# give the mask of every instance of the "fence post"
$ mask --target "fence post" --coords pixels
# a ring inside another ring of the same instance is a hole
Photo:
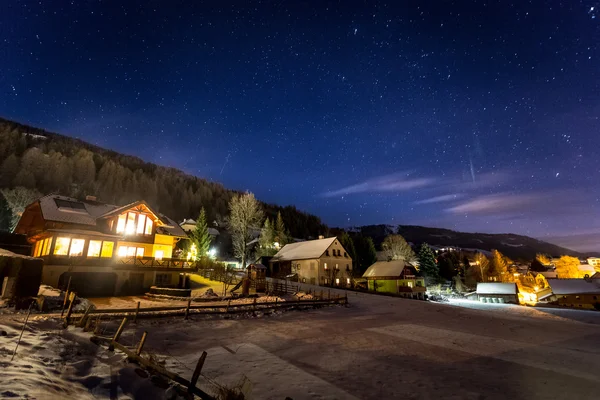
[[[69,276],[69,278],[67,288],[64,297],[64,299],[61,314],[61,319],[63,316],[69,294],[71,281],[71,276]]]
[[[109,351],[114,351],[114,343],[118,341],[127,321],[127,317],[124,317],[112,340],[110,345],[109,346]]]
[[[199,359],[190,381],[190,384],[188,388],[188,393],[191,393],[192,389],[195,387],[202,370],[207,354],[204,350]]]
[[[147,335],[147,331],[144,331],[141,339],[136,350],[136,354],[139,356],[140,356],[144,345],[146,340]]]
[[[93,307],[93,305],[89,305],[84,314],[81,318],[78,325],[80,326],[78,327],[84,327],[87,319],[90,312]]]
[[[75,298],[75,293],[71,293],[69,296],[70,298],[70,302],[66,317],[65,316],[64,324],[65,329],[69,324],[69,319],[72,313],[72,310]]]
[[[328,300],[331,300],[331,291],[329,288],[328,293]]]
[[[188,302],[185,313],[185,318],[183,319],[187,320],[189,315],[189,312],[191,304],[192,299],[190,298],[188,301]]]
[[[229,312],[229,308],[231,301],[231,299],[229,299],[226,307],[226,311],[227,313]]]
[[[140,308],[140,301],[138,301],[137,304],[135,314],[133,319],[133,323],[137,323],[137,319]]]

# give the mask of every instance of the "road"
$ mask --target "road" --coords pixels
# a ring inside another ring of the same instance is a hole
[[[202,351],[209,351],[200,384],[209,391],[214,382],[231,387],[246,381],[256,399],[356,399],[597,399],[600,380],[600,313],[568,310],[556,313],[530,308],[506,305],[483,310],[397,298],[350,293],[350,307],[337,307],[305,312],[294,312],[249,319],[194,319],[187,321],[146,321],[126,331],[124,341],[138,338],[144,330],[150,332],[146,348],[153,354],[166,358],[167,367],[186,376],[190,375]]]

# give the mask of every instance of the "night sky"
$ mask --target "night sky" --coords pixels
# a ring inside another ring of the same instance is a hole
[[[260,200],[297,207],[320,216],[329,226],[350,226],[377,223],[416,224],[470,231],[519,233],[542,238],[600,233],[600,1],[286,1],[193,2],[165,1],[6,1],[0,13],[0,116],[72,136],[221,183],[228,188],[253,191]],[[579,240],[571,247],[585,247]]]

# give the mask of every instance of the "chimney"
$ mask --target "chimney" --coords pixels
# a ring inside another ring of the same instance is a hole
[[[319,239],[324,239],[324,236],[323,235],[319,235],[318,238]]]
[[[90,195],[86,195],[86,201],[97,201],[97,197],[95,196]]]

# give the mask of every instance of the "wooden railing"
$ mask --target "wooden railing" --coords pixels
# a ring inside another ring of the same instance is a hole
[[[143,268],[163,268],[186,269],[192,269],[196,268],[196,262],[183,259],[167,259],[169,258],[156,259],[152,257],[112,257],[108,258],[96,257],[78,257],[55,255],[42,256],[45,265],[57,265],[80,266],[131,266]]]

